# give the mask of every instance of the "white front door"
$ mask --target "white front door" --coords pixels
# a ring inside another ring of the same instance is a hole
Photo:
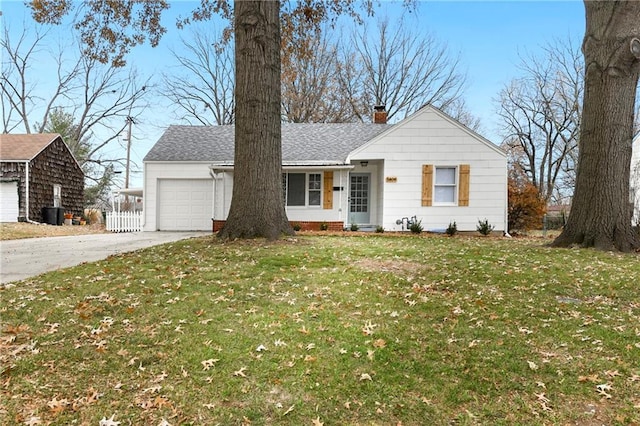
[[[19,210],[18,182],[12,181],[14,182],[0,182],[0,222],[18,222]]]
[[[370,224],[370,193],[371,187],[370,183],[371,179],[371,173],[350,173],[350,195],[349,200],[350,204],[348,221],[352,224]]]

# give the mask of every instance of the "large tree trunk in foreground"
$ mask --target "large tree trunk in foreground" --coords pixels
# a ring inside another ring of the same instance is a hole
[[[640,1],[585,1],[586,19],[586,30],[583,46],[585,61],[585,90],[580,135],[580,147],[574,197],[570,217],[561,235],[554,241],[553,245],[563,247],[575,244],[607,250],[629,251],[640,246],[640,238],[632,231],[630,199],[630,166],[632,146],[634,105],[640,68]]]
[[[250,238],[261,237],[276,239],[283,234],[293,234],[293,230],[287,219],[283,199],[281,168],[282,159],[280,110],[281,106],[280,77],[280,40],[279,1],[235,1],[236,85],[235,157],[232,201],[226,223],[218,235],[223,238]]]

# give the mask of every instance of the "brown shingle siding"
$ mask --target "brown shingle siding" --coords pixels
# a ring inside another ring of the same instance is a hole
[[[42,221],[42,207],[53,206],[53,184],[60,184],[62,188],[62,207],[67,211],[79,214],[83,213],[84,201],[84,174],[74,157],[59,135],[45,134],[19,135],[4,135],[0,136],[0,180],[19,180],[19,214],[22,219],[26,219],[26,207],[27,203],[26,190],[26,163],[29,165],[29,209],[28,216],[30,220]]]

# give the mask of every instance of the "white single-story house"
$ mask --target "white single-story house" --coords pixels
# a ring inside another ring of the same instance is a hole
[[[389,231],[405,230],[414,216],[426,231],[442,231],[455,221],[459,231],[475,231],[479,220],[487,220],[499,232],[505,231],[507,226],[507,156],[503,150],[433,106],[427,105],[409,117],[393,125],[386,124],[386,113],[377,108],[373,123],[305,124],[282,124],[283,184],[287,216],[292,223],[301,225],[303,229],[318,229],[323,222],[331,229],[345,229],[356,223],[359,228],[375,228],[380,226]],[[144,230],[219,230],[226,219],[230,206],[234,173],[234,126],[181,126],[170,126],[144,158]]]

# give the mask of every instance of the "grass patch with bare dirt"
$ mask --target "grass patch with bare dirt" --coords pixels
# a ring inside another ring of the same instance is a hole
[[[324,425],[519,424],[637,424],[640,420],[640,308],[638,297],[640,261],[637,255],[623,255],[579,249],[563,250],[546,248],[537,240],[487,238],[358,235],[350,236],[304,236],[273,243],[257,241],[221,242],[211,237],[182,241],[126,254],[11,284],[0,292],[0,424],[134,424],[165,425],[244,424]]]
[[[10,240],[30,238],[49,237],[103,233],[107,232],[103,224],[75,226],[69,225],[59,226],[44,224],[38,224],[18,222],[16,223],[0,223],[0,240]]]

